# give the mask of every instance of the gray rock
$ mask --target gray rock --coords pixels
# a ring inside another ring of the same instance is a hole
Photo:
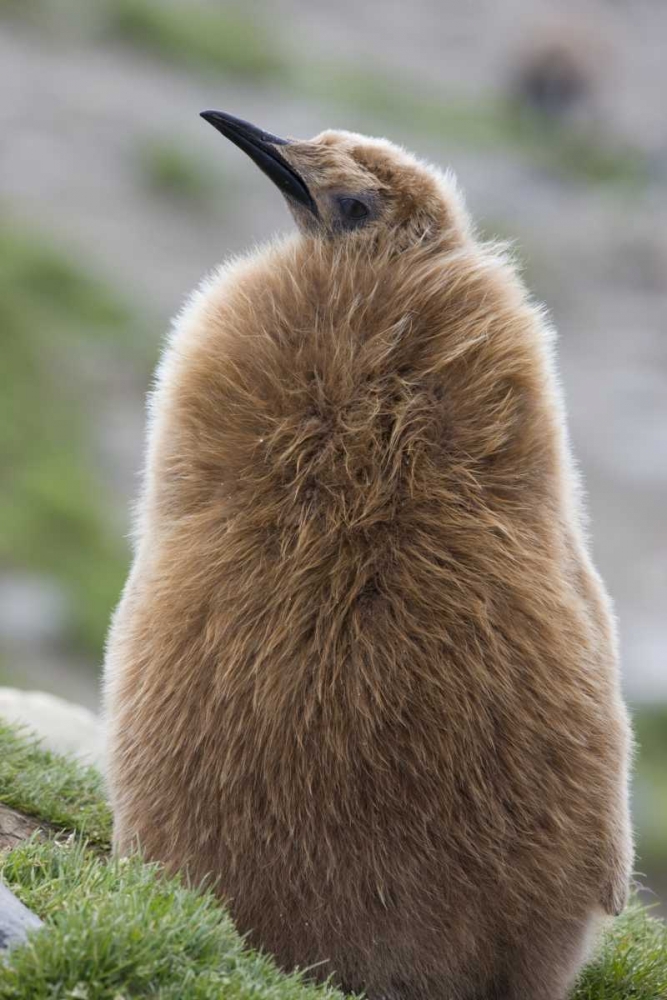
[[[0,882],[0,950],[6,950],[25,941],[29,931],[42,927],[42,921],[19,900],[4,884]]]

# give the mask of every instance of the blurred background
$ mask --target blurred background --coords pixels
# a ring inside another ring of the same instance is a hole
[[[105,630],[127,569],[129,510],[137,489],[143,442],[143,402],[164,332],[190,288],[222,258],[291,225],[282,200],[249,161],[197,117],[204,107],[222,108],[282,135],[311,136],[328,126],[384,135],[456,171],[483,233],[514,240],[530,287],[547,304],[560,334],[560,364],[575,447],[588,491],[594,556],[615,600],[620,626],[625,691],[633,709],[639,744],[633,803],[639,838],[639,880],[667,902],[667,93],[667,4],[662,0],[467,0],[365,0],[245,0],[234,5],[194,0],[0,0],[0,684],[49,691],[96,709]]]

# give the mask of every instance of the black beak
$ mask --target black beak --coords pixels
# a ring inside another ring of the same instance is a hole
[[[200,116],[246,153],[256,164],[278,187],[285,196],[308,209],[313,215],[318,216],[317,207],[305,182],[295,169],[281,156],[276,147],[289,145],[289,141],[278,137],[262,130],[243,120],[219,111],[203,111]]]

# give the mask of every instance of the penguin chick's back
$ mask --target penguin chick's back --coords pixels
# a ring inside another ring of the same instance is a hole
[[[432,971],[462,963],[492,977],[496,956],[489,942],[517,942],[541,919],[583,920],[604,884],[623,757],[624,723],[616,692],[612,640],[605,599],[582,547],[574,489],[548,355],[549,333],[500,252],[457,233],[447,244],[370,253],[361,239],[329,242],[303,236],[279,242],[224,269],[202,286],[176,327],[154,393],[147,485],[138,528],[137,556],[110,642],[111,771],[118,845],[138,835],[145,852],[200,879],[212,873],[240,928],[286,966],[323,961],[322,977],[335,970],[345,985],[380,993],[406,965]]]

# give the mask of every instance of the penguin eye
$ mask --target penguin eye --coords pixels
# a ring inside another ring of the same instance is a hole
[[[348,197],[343,197],[338,200],[339,209],[344,223],[351,227],[358,225],[364,221],[369,215],[369,208],[364,202],[356,198]]]

